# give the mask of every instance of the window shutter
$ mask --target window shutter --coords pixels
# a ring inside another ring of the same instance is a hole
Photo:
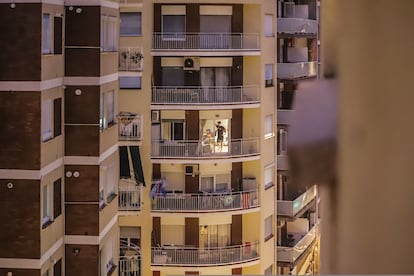
[[[62,98],[58,98],[54,100],[54,114],[53,118],[54,122],[54,137],[61,135],[62,131],[62,127],[61,123],[62,117]]]
[[[61,207],[61,178],[58,178],[53,184],[53,206],[54,210],[53,213],[54,219],[61,215],[62,212]]]

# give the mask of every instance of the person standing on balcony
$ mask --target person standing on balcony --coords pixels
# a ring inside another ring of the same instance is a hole
[[[222,150],[224,136],[224,134],[226,131],[225,127],[221,125],[221,121],[218,121],[216,125],[216,134],[217,138],[216,143],[218,145],[220,153]]]

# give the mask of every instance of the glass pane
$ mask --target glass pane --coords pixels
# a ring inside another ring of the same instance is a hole
[[[163,15],[163,19],[162,17],[163,22],[162,29],[163,33],[185,33],[185,15]]]
[[[137,76],[138,77],[119,77],[119,85],[121,89],[131,89],[135,88],[136,89],[140,89],[141,87],[141,77]]]

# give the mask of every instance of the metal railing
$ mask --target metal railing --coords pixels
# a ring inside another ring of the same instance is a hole
[[[151,261],[152,265],[189,265],[208,266],[222,264],[229,264],[252,261],[259,259],[259,244],[257,241],[252,243],[248,242],[242,245],[231,246],[211,248],[197,248],[186,246],[175,246],[153,247],[151,253]]]
[[[259,138],[254,137],[250,138],[235,139],[225,142],[221,146],[209,143],[204,143],[201,141],[190,141],[186,140],[178,141],[164,141],[152,140],[151,157],[154,158],[160,157],[171,158],[180,158],[184,159],[198,157],[196,158],[226,157],[249,156],[259,155]]]
[[[141,47],[122,47],[120,48],[119,49],[119,71],[142,71],[143,67],[143,48]]]
[[[277,18],[277,32],[279,33],[300,34],[316,34],[318,31],[318,22],[315,20],[300,18]]]
[[[214,211],[235,210],[239,210],[253,208],[259,206],[258,190],[252,190],[250,191],[245,191],[230,193],[214,193],[192,194],[157,194],[152,201],[152,211],[173,212],[205,212]]]
[[[233,50],[260,50],[260,37],[258,33],[154,33],[152,46],[154,50],[165,50],[169,49],[184,50],[208,50],[212,51]]]
[[[292,79],[310,77],[315,77],[317,74],[317,63],[318,62],[314,61],[313,62],[309,62],[287,63],[278,63],[277,66],[277,77],[280,79]]]
[[[171,87],[155,86],[152,90],[152,103],[155,104],[226,104],[249,103],[259,103],[259,90],[257,85],[247,85],[245,86],[236,86],[214,87],[191,86]]]
[[[304,253],[318,236],[320,231],[319,227],[319,223],[318,223],[313,226],[311,230],[307,233],[292,247],[281,246],[277,246],[277,261],[284,262],[292,262],[292,263]]]
[[[118,115],[119,129],[119,140],[142,140],[142,116],[140,115],[134,115],[136,116],[128,115],[120,115],[119,117]]]
[[[314,185],[294,200],[292,201],[281,200],[277,200],[277,215],[282,216],[286,216],[293,217],[297,214],[312,201],[316,197],[317,193],[316,185]]]
[[[141,260],[140,256],[136,255],[132,256],[120,256],[119,261],[119,266],[118,270],[119,272],[119,276],[140,276],[141,274]]]
[[[119,202],[118,209],[121,211],[137,211],[141,210],[142,192],[142,187],[137,185],[132,186],[124,186],[120,185],[119,190]]]

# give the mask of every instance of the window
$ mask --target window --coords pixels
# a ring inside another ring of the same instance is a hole
[[[53,36],[54,40],[54,44],[53,48],[54,50],[54,54],[62,54],[62,48],[63,43],[62,39],[63,35],[62,36],[63,30],[62,32],[63,22],[62,17],[58,16],[54,17],[54,34]]]
[[[117,47],[117,42],[118,36],[117,38],[116,24],[117,18],[112,16],[101,16],[101,50],[105,52],[108,51],[116,51]]]
[[[42,53],[45,54],[52,54],[52,29],[51,18],[50,14],[43,14],[42,21]]]
[[[265,189],[272,187],[274,184],[274,166],[272,165],[273,166],[266,167],[264,171]]]
[[[273,219],[271,214],[270,216],[266,218],[264,223],[265,225],[265,241],[267,241],[273,237]]]
[[[175,141],[180,140],[184,140],[184,120],[163,120],[162,123],[162,137],[164,140]]]
[[[162,67],[162,85],[165,86],[182,86],[184,85],[185,73],[182,67]]]
[[[60,178],[53,182],[53,218],[55,219],[62,214],[62,210],[61,192],[61,178]]]
[[[100,104],[100,127],[101,129],[105,129],[109,127],[115,123],[115,110],[114,95],[114,91],[109,91],[102,94],[101,93]]]
[[[99,205],[101,209],[105,206],[106,203],[110,203],[116,194],[116,181],[117,177],[115,165],[113,164],[112,164],[108,166],[102,166],[100,171],[99,190]]]
[[[264,136],[265,138],[269,138],[273,136],[273,114],[270,114],[265,116],[264,129]]]
[[[102,276],[107,275],[111,275],[109,274],[113,269],[115,264],[114,263],[113,252],[114,244],[113,246],[114,238],[110,236],[108,240],[99,252],[99,275]]]
[[[273,85],[273,64],[266,64],[265,67],[265,86],[268,87],[274,86]]]
[[[140,76],[126,76],[122,77],[119,77],[119,85],[120,89],[141,89],[141,85],[142,77]]]
[[[53,206],[53,186],[52,184],[42,185],[42,224],[43,228],[47,227],[52,221],[53,217],[52,210]]]
[[[43,273],[42,276],[50,276],[51,274],[50,273],[50,269],[49,269]]]
[[[42,102],[41,119],[42,137],[42,141],[44,142],[49,140],[53,138],[52,123],[52,101],[49,99]]]
[[[201,249],[205,248],[216,247],[220,247],[227,246],[230,244],[231,240],[231,224],[223,224],[219,225],[200,225],[200,230],[199,228],[200,236],[200,245]]]
[[[53,100],[53,112],[52,109],[52,100],[50,99],[44,100],[42,103],[41,119],[42,137],[42,141],[45,142],[57,136],[61,135],[62,131],[61,127],[63,126],[61,122],[62,118],[62,98],[58,98]]]
[[[274,36],[273,25],[273,15],[265,15],[265,36],[268,37],[272,37]]]
[[[286,155],[287,153],[287,128],[283,127],[278,127],[277,138],[277,155]]]
[[[185,39],[185,34],[186,30],[185,25],[185,15],[163,15],[162,18],[162,39],[177,40],[181,40]]]
[[[230,182],[231,177],[230,174],[217,174],[219,175],[205,176],[201,176],[200,183],[200,189],[198,189],[202,192],[206,192],[213,193],[213,192],[220,193],[225,193],[230,191]]]
[[[123,36],[141,36],[142,34],[142,26],[141,24],[142,20],[142,16],[141,12],[121,12],[120,15],[120,35]]]
[[[106,177],[105,182],[106,186],[107,202],[115,195],[116,181],[115,165],[111,164],[107,169],[106,173]]]

